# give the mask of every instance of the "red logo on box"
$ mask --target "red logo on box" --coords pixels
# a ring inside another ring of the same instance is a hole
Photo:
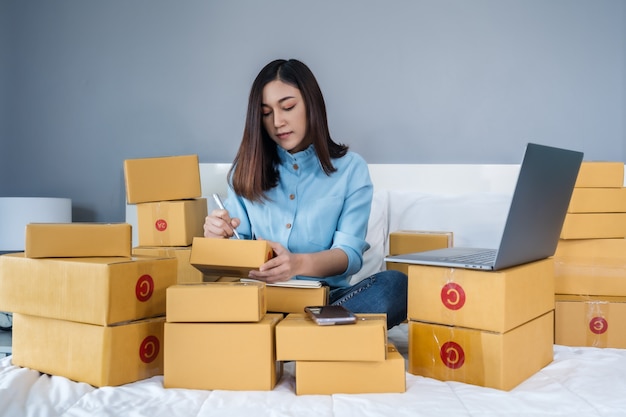
[[[143,274],[137,281],[135,290],[136,292],[136,297],[139,301],[144,302],[150,299],[151,295],[153,294],[154,288],[154,282],[151,276],[147,274]]]
[[[441,300],[445,307],[451,310],[457,310],[463,307],[466,300],[466,296],[464,290],[460,285],[456,283],[450,282],[443,286],[441,293]]]
[[[142,362],[147,363],[154,361],[157,357],[159,353],[160,349],[160,344],[159,339],[155,336],[147,336],[140,345],[139,350],[139,356]]]
[[[601,334],[605,333],[608,329],[608,322],[602,317],[595,317],[590,320],[589,325],[590,331],[595,334]]]
[[[167,228],[167,221],[163,219],[158,219],[155,223],[155,228],[159,231],[165,231]]]
[[[455,342],[449,341],[442,345],[440,352],[440,357],[446,367],[453,369],[457,369],[463,366],[465,359],[465,355],[463,350],[461,346]]]

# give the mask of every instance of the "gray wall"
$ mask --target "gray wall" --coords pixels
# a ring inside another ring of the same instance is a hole
[[[347,143],[372,163],[518,163],[525,143],[531,141],[585,151],[587,160],[626,160],[626,2],[620,0],[319,0],[310,2],[287,0],[178,0],[0,0],[0,92],[8,105],[0,101],[1,140],[0,195],[71,197],[75,221],[124,221],[123,159],[197,153],[202,162],[231,162],[242,132],[248,91],[254,76],[265,63],[276,58],[300,58],[312,68],[326,96],[331,129],[336,140]]]

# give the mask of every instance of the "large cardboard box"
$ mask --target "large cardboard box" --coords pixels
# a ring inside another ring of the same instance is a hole
[[[568,240],[560,239],[556,248],[555,257],[572,258],[587,258],[591,259],[606,258],[615,258],[626,259],[626,239],[622,238],[616,238],[612,239],[576,239]]]
[[[583,161],[581,165],[575,185],[575,187],[593,187],[623,187],[624,183],[624,162],[598,161]]]
[[[267,241],[263,240],[250,240],[228,239],[204,238],[197,237],[193,239],[192,250],[190,258],[190,263],[206,275],[213,276],[248,277],[249,271],[253,269],[257,269],[266,262],[273,257],[273,250]]]
[[[497,271],[487,271],[429,266],[409,266],[408,291],[408,320],[436,323],[499,332],[505,332],[554,309],[554,267],[552,259],[547,259]]]
[[[626,296],[626,258],[586,258],[572,257],[568,258],[554,257],[555,269],[555,294],[564,294],[595,295],[618,296]]]
[[[75,381],[87,383],[97,387],[108,386],[116,386],[163,374],[163,333],[164,317],[131,322],[113,326],[103,326],[18,314],[14,314],[12,341],[13,345],[12,361],[14,365],[31,368],[47,374],[65,377]]]
[[[252,282],[208,282],[210,283],[181,284],[170,286],[167,290],[167,322],[257,322],[264,316],[267,310],[266,305],[266,287],[264,283]]]
[[[626,213],[567,213],[563,225],[560,236],[561,239],[586,239],[609,238],[622,238],[626,237]]]
[[[410,253],[439,249],[453,246],[453,233],[442,231],[426,231],[404,230],[399,230],[389,234],[389,255],[392,256]],[[400,271],[408,275],[408,264],[393,262],[386,262],[387,269]]]
[[[157,316],[165,314],[167,287],[176,283],[176,258],[127,258],[119,257],[97,258],[56,258],[36,259],[26,258],[23,253],[0,255],[0,311],[4,311],[102,325],[106,325]]]
[[[164,387],[169,388],[177,388],[211,390],[232,390],[263,391],[272,390],[282,374],[282,364],[276,360],[275,349],[275,328],[283,316],[279,314],[266,314],[262,320],[256,323],[165,323],[165,338]]]
[[[124,223],[115,224],[83,223],[31,223],[26,225],[25,256],[31,258],[68,257],[109,257],[118,256],[131,257],[132,236],[131,225]]]
[[[626,188],[574,188],[568,209],[569,213],[605,213],[626,212]]]
[[[194,237],[202,237],[204,233],[203,227],[207,212],[207,202],[205,198],[147,203],[137,204],[138,246],[188,246],[192,244]]]
[[[318,288],[299,288],[276,286],[266,286],[267,306],[267,310],[271,312],[290,313],[303,313],[306,306],[318,306],[328,304],[329,290],[329,286],[322,286]]]
[[[198,155],[184,155],[178,156],[132,159],[124,160],[124,171],[127,203],[132,204],[172,200],[194,199],[201,196],[201,188]]]
[[[358,314],[357,324],[320,326],[315,323],[304,314],[293,313],[288,315],[278,325],[276,329],[276,345],[277,359],[281,361],[382,361],[386,360],[387,342],[386,314]]]
[[[387,360],[375,362],[343,361],[297,361],[295,371],[296,395],[364,394],[371,393],[402,393],[406,391],[405,359],[397,350],[395,346],[390,343],[387,349]]]
[[[587,346],[605,348],[626,348],[626,301],[626,297],[596,297],[588,296],[556,295],[555,325],[555,343],[560,345],[575,346]]]
[[[177,259],[177,283],[194,283],[203,282],[203,273],[190,264],[191,246],[169,247],[151,247],[137,246],[132,249],[133,256],[143,256],[163,258],[166,257],[172,257]]]
[[[537,372],[553,360],[553,351],[554,313],[551,311],[504,333],[412,321],[409,322],[409,362],[408,369],[411,374],[433,378],[444,381],[455,381],[503,390],[510,390]]]

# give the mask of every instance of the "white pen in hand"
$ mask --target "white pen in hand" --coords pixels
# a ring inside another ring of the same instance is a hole
[[[214,192],[213,197],[219,209],[226,210],[224,205],[220,197],[216,192],[215,194]],[[232,228],[232,225],[231,225],[234,235],[237,239],[241,239],[240,235],[238,233],[235,228]]]

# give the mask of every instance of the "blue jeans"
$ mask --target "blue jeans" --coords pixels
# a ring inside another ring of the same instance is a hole
[[[355,313],[387,313],[387,325],[389,329],[403,322],[407,316],[407,292],[408,280],[406,275],[400,271],[386,270],[375,274],[350,287],[335,288],[330,290],[329,297],[330,304],[343,306]]]

